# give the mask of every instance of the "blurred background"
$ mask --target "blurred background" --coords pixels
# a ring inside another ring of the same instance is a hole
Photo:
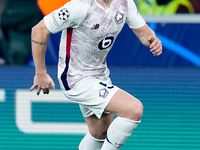
[[[132,149],[139,150],[199,150],[200,146],[200,79],[200,0],[134,0],[140,13],[162,42],[163,46],[163,53],[160,57],[155,57],[149,52],[149,48],[143,46],[129,28],[127,24],[123,28],[107,58],[107,62],[111,72],[111,78],[114,84],[125,90],[141,100],[144,105],[144,115],[141,123],[127,142],[121,149],[126,150]],[[47,70],[54,80],[56,85],[56,90],[50,92],[50,95],[44,95],[36,96],[36,91],[29,92],[29,89],[32,85],[34,74],[34,66],[31,53],[31,28],[41,20],[45,16],[68,1],[69,0],[58,0],[54,1],[42,0],[0,0],[0,119],[0,149],[5,150],[20,149],[18,150],[37,149],[51,150],[60,149],[75,150],[86,132],[87,128],[77,105],[66,101],[60,90],[57,79],[57,71],[58,51],[60,39],[60,33],[50,35],[48,40],[46,58]]]

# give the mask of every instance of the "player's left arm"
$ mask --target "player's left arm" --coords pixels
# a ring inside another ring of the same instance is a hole
[[[132,30],[134,33],[138,38],[141,42],[142,44],[150,48],[150,53],[151,51],[154,56],[158,56],[162,54],[162,43],[156,36],[155,32],[151,29],[149,27],[146,23],[145,25],[139,28],[135,29],[132,28]]]

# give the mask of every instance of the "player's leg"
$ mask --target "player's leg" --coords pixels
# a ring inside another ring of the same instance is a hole
[[[143,112],[143,106],[141,102],[134,97],[127,93],[121,90],[118,90],[112,98],[108,105],[107,104],[106,110],[115,114],[119,116],[111,123],[111,124],[108,129],[107,133],[107,137],[103,145],[101,150],[118,150],[126,141],[132,133],[132,132],[137,126],[140,122]]]
[[[140,121],[142,117],[143,113],[143,106],[141,102],[136,98],[124,91],[120,89],[114,94],[114,95],[110,101],[105,109],[107,111],[117,115],[118,116],[126,118],[131,120]]]
[[[100,150],[104,142],[104,139],[99,139],[95,138],[88,132],[84,137],[80,143],[78,149],[79,150]]]
[[[93,115],[89,117],[85,117],[85,120],[88,126],[89,131],[86,135],[82,140],[79,146],[79,150],[100,150],[104,142],[104,140],[106,137],[107,130],[113,119],[113,114],[106,114],[104,113],[100,119]]]

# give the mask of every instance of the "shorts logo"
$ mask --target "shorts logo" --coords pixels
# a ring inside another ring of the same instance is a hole
[[[116,24],[119,24],[123,22],[124,14],[123,14],[119,12],[117,12],[117,14],[115,16],[115,20]]]
[[[99,91],[99,97],[106,98],[109,93],[107,89],[105,88],[101,89]]]
[[[58,14],[60,20],[64,20],[64,21],[68,19],[69,17],[69,13],[67,9],[66,8],[62,8],[61,10],[60,8],[60,12]]]

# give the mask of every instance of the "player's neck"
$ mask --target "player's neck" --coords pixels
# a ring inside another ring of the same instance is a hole
[[[97,1],[104,9],[108,9],[110,7],[112,0],[97,0]]]

